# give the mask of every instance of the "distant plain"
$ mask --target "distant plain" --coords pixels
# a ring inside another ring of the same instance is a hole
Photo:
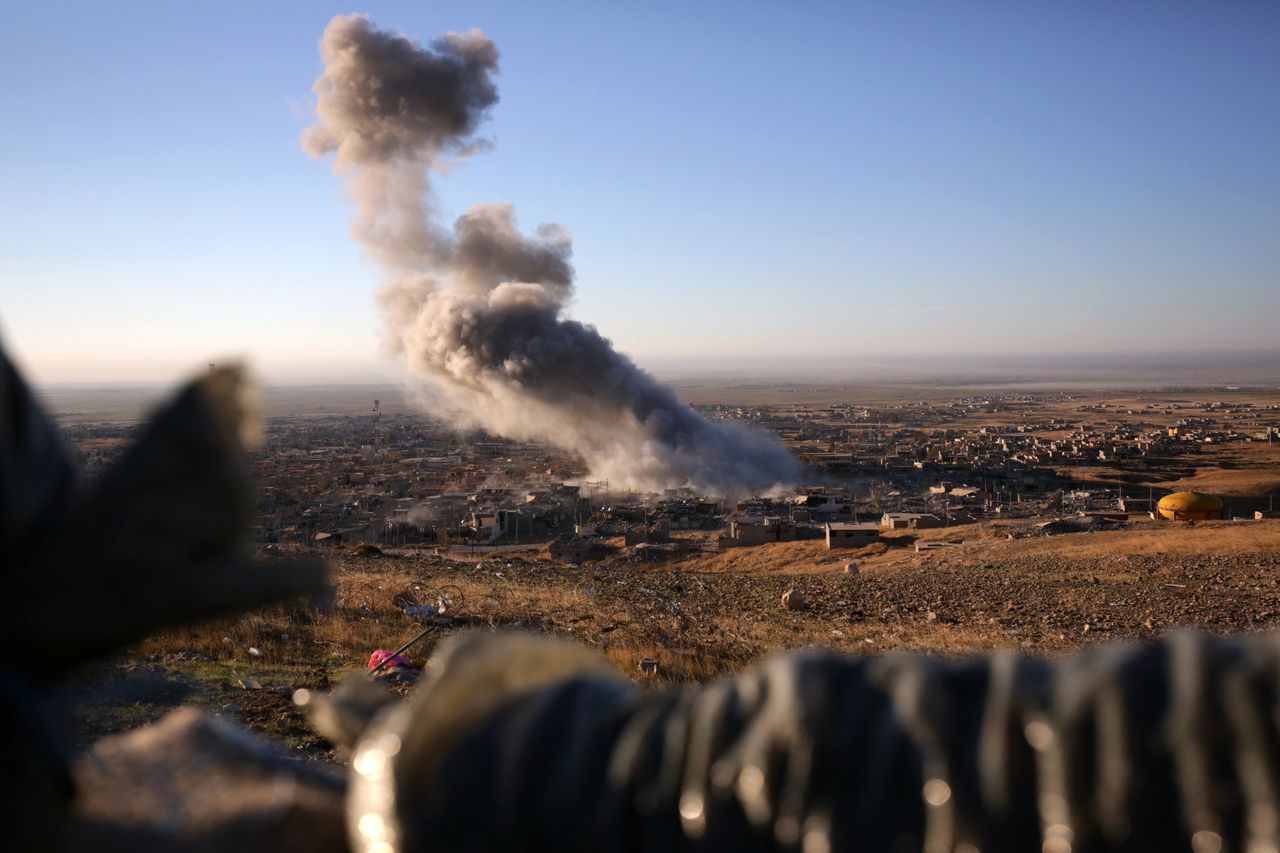
[[[1209,356],[1197,367],[1193,354],[1140,364],[1118,358],[1114,363],[1083,363],[1065,358],[1061,366],[1040,359],[1021,362],[1002,360],[986,363],[926,361],[878,363],[842,368],[837,360],[826,366],[785,362],[773,368],[766,365],[699,370],[685,366],[657,372],[686,402],[695,405],[872,404],[890,402],[939,400],[978,394],[1007,393],[1041,393],[1062,390],[1120,398],[1128,393],[1184,391],[1215,398],[1227,395],[1244,400],[1280,399],[1280,355],[1276,353],[1235,360]],[[265,418],[370,412],[375,398],[386,413],[422,411],[415,392],[405,386],[384,382],[361,384],[267,384],[259,390],[259,403]],[[159,384],[121,384],[51,384],[36,389],[46,407],[62,422],[116,422],[140,420],[173,389]]]

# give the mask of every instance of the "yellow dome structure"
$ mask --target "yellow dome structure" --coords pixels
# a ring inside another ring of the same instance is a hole
[[[1214,520],[1222,518],[1223,504],[1218,498],[1202,493],[1183,491],[1167,495],[1158,502],[1157,508],[1161,517],[1175,521]]]

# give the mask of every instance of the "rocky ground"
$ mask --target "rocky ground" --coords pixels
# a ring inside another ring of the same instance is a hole
[[[912,537],[855,552],[831,554],[816,542],[782,543],[725,555],[699,551],[655,558],[620,549],[582,566],[559,565],[537,550],[483,556],[331,552],[338,592],[330,609],[284,608],[161,635],[85,672],[67,698],[76,711],[75,740],[82,745],[103,734],[149,722],[179,704],[195,704],[234,719],[312,758],[333,759],[327,745],[310,731],[289,698],[298,687],[324,690],[341,678],[363,670],[372,649],[395,647],[422,629],[402,608],[406,598],[443,607],[453,626],[438,628],[408,654],[419,662],[441,638],[457,630],[521,629],[555,634],[594,646],[622,671],[653,687],[713,678],[780,650],[824,644],[856,655],[901,651],[956,656],[996,649],[1055,657],[1098,642],[1141,640],[1187,625],[1218,633],[1271,629],[1280,617],[1280,523],[1132,529],[1013,540],[1001,529],[928,532],[968,544],[917,554]],[[791,590],[791,609],[781,602]]]

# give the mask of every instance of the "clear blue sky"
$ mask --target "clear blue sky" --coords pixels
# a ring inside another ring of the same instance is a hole
[[[425,41],[446,30],[482,27],[502,50],[501,100],[486,131],[495,146],[437,184],[449,217],[478,201],[512,201],[525,227],[558,220],[574,233],[580,289],[572,310],[646,365],[729,363],[736,359],[829,357],[855,368],[868,355],[1280,348],[1280,6],[1274,3],[779,3],[365,3],[11,3],[0,31],[0,188],[0,324],[7,344],[40,382],[171,379],[211,360],[244,354],[269,381],[371,378],[392,372],[378,351],[377,270],[347,236],[349,209],[327,164],[304,156],[297,135],[309,123],[310,85],[321,68],[316,43],[330,16],[355,10]]]

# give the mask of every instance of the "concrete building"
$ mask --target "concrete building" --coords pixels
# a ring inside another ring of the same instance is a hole
[[[663,543],[668,542],[670,538],[668,525],[665,521],[653,524],[630,527],[624,531],[624,545],[630,547],[642,544]]]
[[[880,540],[880,528],[875,522],[869,523],[825,523],[826,548],[830,550],[838,548],[854,548],[866,546]]]
[[[789,519],[774,517],[741,517],[730,521],[729,536],[719,536],[718,541],[719,547],[746,547],[774,542],[791,541],[796,538],[796,529]]]
[[[593,538],[566,533],[559,536],[549,543],[549,552],[551,557],[556,560],[574,563],[580,562],[589,558],[595,549],[597,542]]]
[[[942,521],[937,516],[930,513],[886,512],[882,517],[880,523],[881,528],[893,530],[904,529],[926,529],[942,527]]]

